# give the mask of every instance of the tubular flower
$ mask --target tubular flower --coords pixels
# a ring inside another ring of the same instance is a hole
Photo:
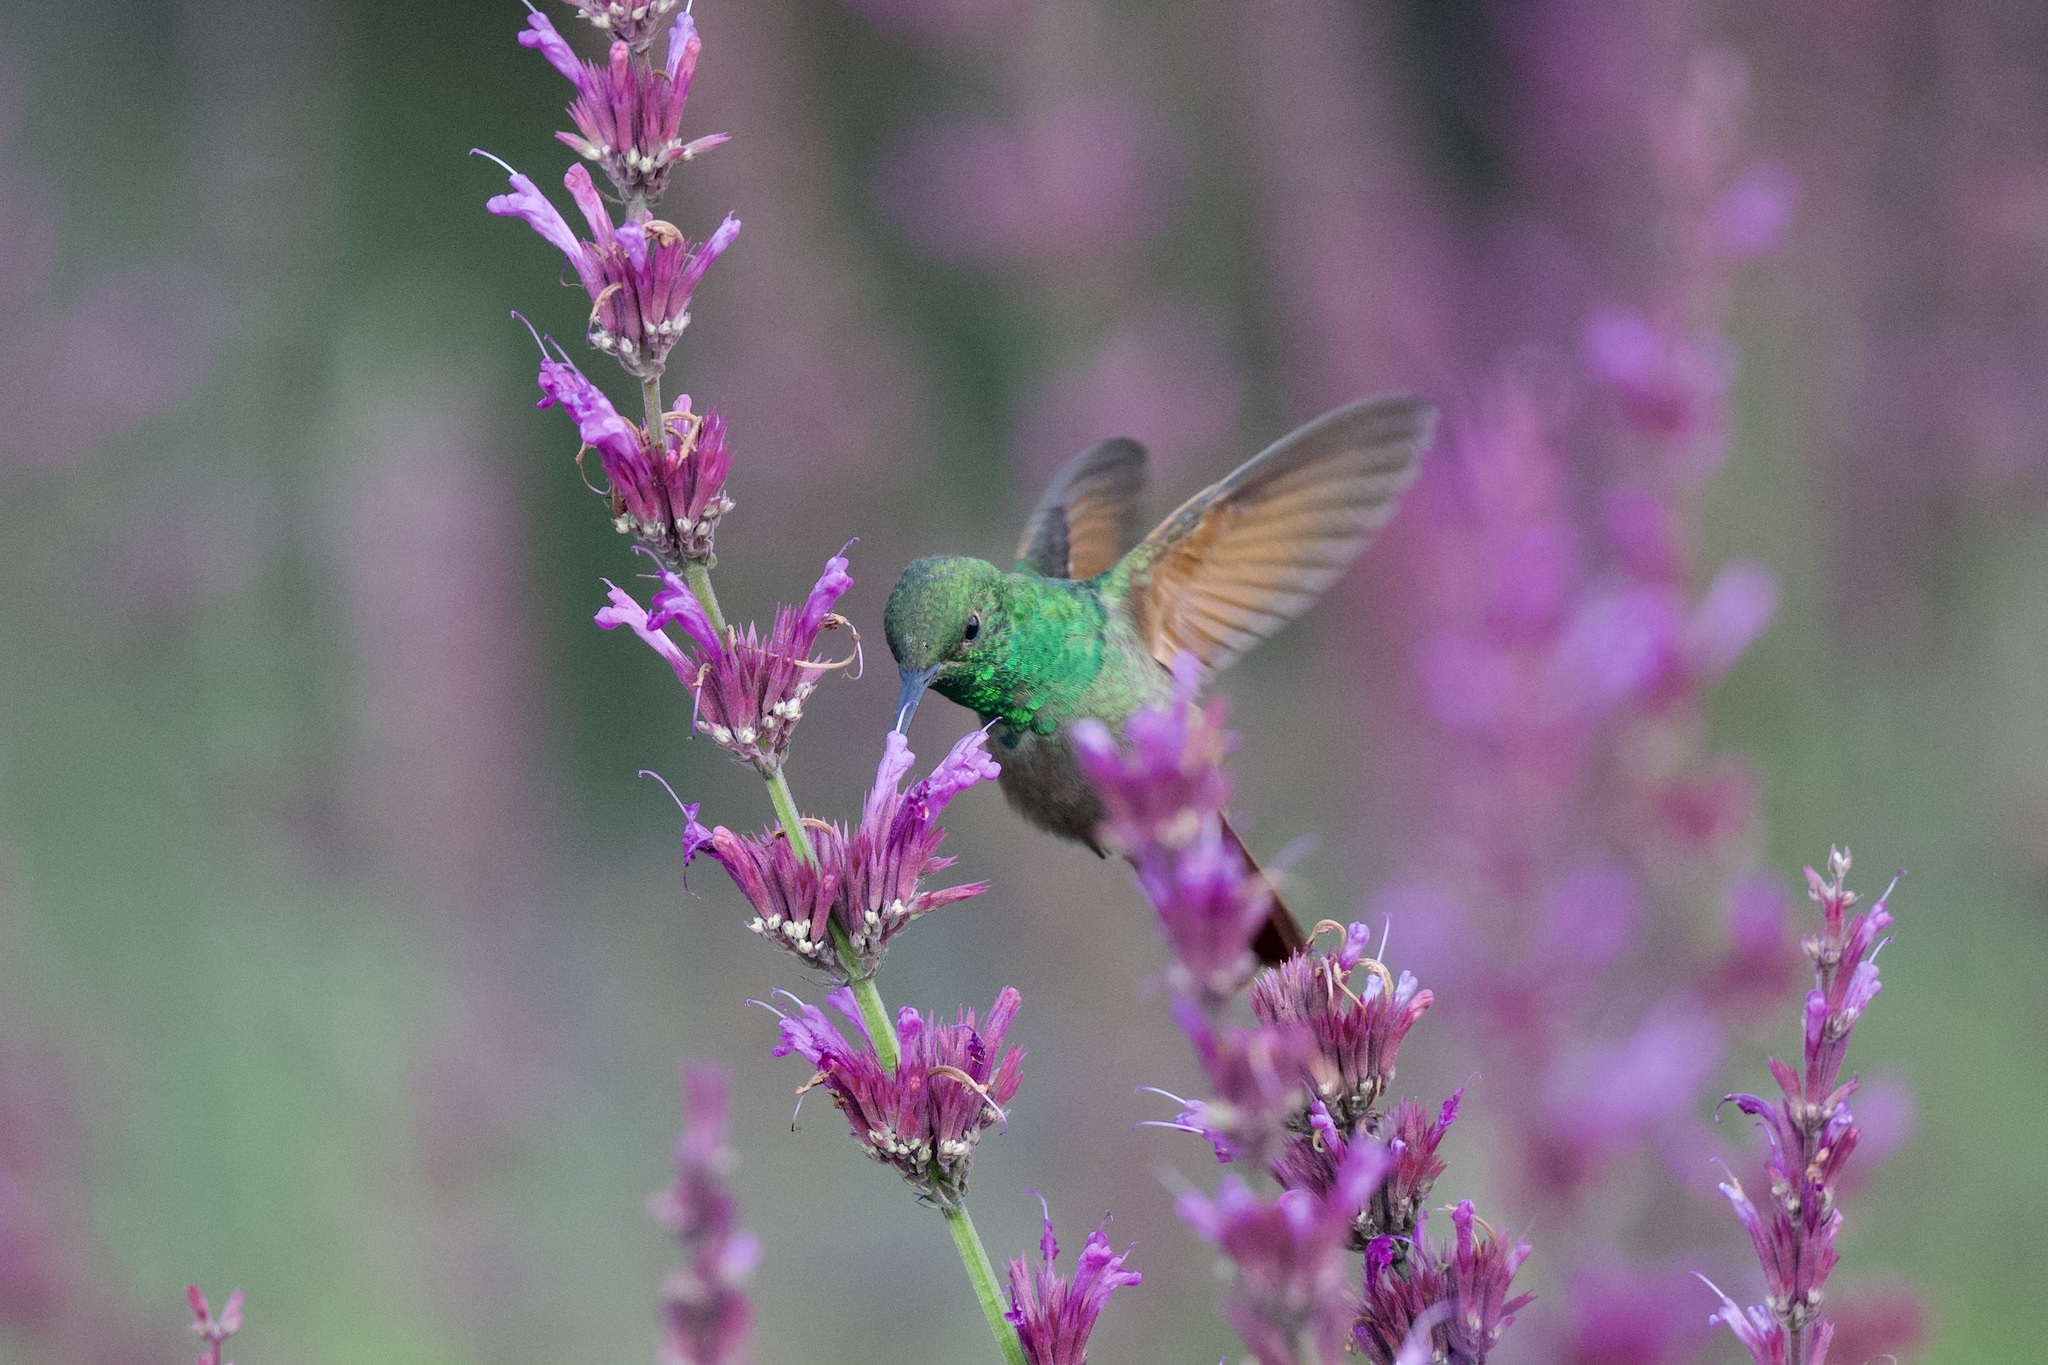
[[[649,1201],[649,1214],[675,1237],[684,1254],[684,1264],[667,1278],[662,1291],[663,1339],[660,1358],[663,1365],[741,1365],[754,1314],[743,1287],[759,1260],[759,1240],[737,1225],[737,1199],[726,1179],[736,1159],[727,1143],[728,1079],[723,1067],[686,1065],[681,1069],[686,1124],[675,1142],[676,1180],[670,1188],[657,1192]]]
[[[620,416],[606,396],[563,355],[543,357],[538,382],[543,392],[542,407],[558,404],[576,421],[583,447],[596,450],[607,481],[616,530],[633,536],[667,568],[689,562],[714,563],[714,536],[722,518],[735,504],[724,488],[731,464],[725,417],[714,409],[700,416],[691,412],[689,395],[681,395],[665,418],[658,449],[641,427]]]
[[[611,604],[596,614],[597,625],[608,630],[627,625],[667,662],[697,701],[696,730],[768,777],[779,771],[794,728],[822,672],[856,662],[857,654],[837,663],[809,657],[821,632],[850,624],[830,609],[852,584],[844,552],[831,558],[802,607],[780,606],[766,641],[752,625],[717,630],[685,581],[665,569],[649,612],[628,593],[607,581]],[[663,628],[672,622],[680,625],[696,648],[695,655],[682,648]]]
[[[1248,871],[1243,858],[1214,819],[1208,819],[1190,844],[1176,851],[1154,845],[1137,858],[1136,880],[1155,910],[1174,959],[1168,976],[1175,989],[1200,1001],[1212,1012],[1222,1009],[1236,994],[1255,962],[1250,945],[1271,910],[1272,891],[1263,877]]]
[[[577,94],[568,111],[579,133],[557,132],[558,140],[603,168],[622,197],[653,202],[661,197],[671,168],[727,140],[725,133],[686,142],[679,137],[681,120],[702,43],[688,10],[676,15],[670,29],[666,60],[660,68],[634,58],[634,49],[647,47],[648,38],[633,39],[619,32],[604,66],[582,60],[543,14],[531,12],[519,44],[536,49],[575,87]]]
[[[1534,1296],[1529,1293],[1508,1297],[1513,1277],[1530,1252],[1526,1242],[1502,1239],[1478,1220],[1470,1201],[1461,1201],[1451,1213],[1456,1236],[1450,1245],[1432,1246],[1418,1234],[1406,1252],[1396,1237],[1378,1236],[1367,1249],[1361,1311],[1351,1336],[1355,1349],[1374,1365],[1397,1365],[1418,1325],[1435,1318],[1431,1332],[1435,1360],[1451,1365],[1483,1365],[1502,1333]]]
[[[1377,1121],[1378,1139],[1363,1132],[1347,1138],[1320,1099],[1310,1104],[1305,1131],[1290,1132],[1282,1150],[1270,1163],[1271,1172],[1284,1188],[1305,1190],[1320,1197],[1327,1195],[1353,1145],[1378,1140],[1389,1156],[1388,1174],[1358,1216],[1349,1239],[1354,1250],[1364,1250],[1375,1237],[1392,1236],[1397,1250],[1419,1224],[1428,1195],[1446,1166],[1435,1152],[1456,1116],[1463,1089],[1447,1099],[1433,1124],[1416,1101],[1404,1098]]]
[[[1314,1063],[1315,1041],[1300,1024],[1264,1025],[1253,1030],[1215,1025],[1184,997],[1175,1002],[1175,1016],[1191,1042],[1216,1094],[1209,1100],[1179,1100],[1184,1109],[1175,1121],[1158,1125],[1196,1134],[1211,1142],[1219,1161],[1264,1160],[1274,1151],[1288,1123],[1303,1110],[1307,1097],[1298,1081],[1304,1069]]]
[[[1827,877],[1806,868],[1810,896],[1823,906],[1823,931],[1803,941],[1815,969],[1815,985],[1805,1001],[1803,1068],[1795,1068],[1773,1058],[1769,1065],[1783,1095],[1776,1103],[1752,1094],[1732,1094],[1725,1100],[1756,1120],[1766,1133],[1768,1196],[1760,1209],[1732,1174],[1719,1188],[1748,1234],[1765,1275],[1766,1303],[1744,1309],[1716,1288],[1723,1305],[1709,1320],[1726,1324],[1759,1365],[1775,1365],[1793,1356],[1813,1363],[1822,1360],[1834,1330],[1823,1316],[1826,1283],[1839,1258],[1834,1244],[1843,1221],[1834,1196],[1841,1174],[1861,1135],[1848,1103],[1858,1087],[1854,1078],[1842,1082],[1839,1074],[1855,1024],[1881,987],[1874,957],[1892,920],[1883,897],[1867,913],[1849,916],[1859,897],[1844,885],[1852,861],[1847,851],[1833,850]]]
[[[1362,960],[1363,926],[1353,925],[1347,935],[1346,947],[1333,958],[1312,947],[1257,975],[1250,989],[1251,1008],[1261,1022],[1299,1021],[1307,1024],[1317,1040],[1322,1068],[1307,1078],[1341,1130],[1351,1132],[1369,1117],[1395,1075],[1395,1061],[1404,1036],[1433,1002],[1433,995],[1405,971],[1396,981],[1385,967],[1373,961],[1363,995],[1352,992],[1348,978]]]
[[[682,847],[685,867],[700,852],[706,852],[721,865],[756,912],[748,928],[818,969],[837,974],[841,969],[829,932],[832,908],[837,899],[842,875],[836,864],[817,865],[799,855],[781,830],[772,827],[758,836],[738,834],[722,826],[707,830],[696,821],[698,805],[686,805]]]
[[[486,209],[494,215],[520,218],[560,251],[593,302],[586,329],[590,345],[617,358],[623,367],[642,380],[661,374],[669,350],[688,323],[690,298],[713,262],[729,247],[740,231],[740,220],[729,214],[710,238],[693,246],[674,225],[653,217],[633,219],[615,226],[585,167],[571,166],[563,181],[586,221],[590,239],[580,239],[553,204],[529,178],[507,167],[511,192],[488,199]]]
[[[907,924],[941,907],[981,894],[988,883],[974,883],[926,891],[920,881],[953,865],[954,859],[935,856],[945,832],[936,819],[958,792],[997,775],[1000,768],[986,753],[986,735],[977,730],[960,740],[928,776],[904,791],[898,789],[914,760],[903,734],[891,732],[859,825],[850,834],[838,825],[806,820],[817,857],[816,866],[801,859],[778,828],[757,836],[736,834],[722,826],[708,830],[696,821],[697,805],[685,806],[684,862],[705,850],[723,867],[757,912],[748,927],[815,967],[843,980],[848,972],[830,937],[834,922],[843,932],[859,976],[870,976],[879,967],[890,940]]]
[[[1299,1360],[1298,1345],[1305,1333],[1315,1342],[1319,1360],[1337,1359],[1352,1320],[1346,1285],[1349,1273],[1347,1243],[1354,1221],[1387,1169],[1387,1155],[1376,1143],[1355,1143],[1327,1193],[1320,1197],[1305,1190],[1286,1190],[1272,1203],[1263,1202],[1235,1175],[1227,1175],[1213,1200],[1192,1191],[1180,1199],[1177,1210],[1183,1221],[1221,1249],[1234,1265],[1233,1290],[1224,1312],[1262,1365],[1281,1365]]]
[[[951,1025],[927,1019],[908,1006],[898,1013],[901,1060],[893,1075],[881,1065],[849,990],[836,990],[827,1000],[858,1029],[859,1045],[851,1044],[819,1009],[783,992],[793,1010],[775,1010],[781,1020],[776,1056],[798,1053],[817,1071],[804,1090],[823,1086],[849,1121],[853,1137],[873,1159],[895,1167],[924,1198],[942,1207],[957,1207],[965,1196],[973,1152],[984,1130],[1007,1119],[1004,1110],[1021,1083],[1022,1050],[1003,1050],[1004,1037],[1020,1006],[1019,992],[1005,987],[982,1022],[964,1007]]]
[[[1054,1269],[1059,1250],[1048,1211],[1044,1215],[1040,1262],[1034,1266],[1022,1258],[1011,1259],[1008,1272],[1011,1307],[1004,1316],[1016,1328],[1028,1365],[1087,1365],[1086,1345],[1095,1323],[1116,1290],[1142,1283],[1142,1274],[1123,1268],[1130,1251],[1116,1255],[1100,1227],[1088,1234],[1070,1280]]]
[[[906,736],[893,730],[885,736],[885,751],[859,822],[850,835],[833,828],[820,857],[840,869],[840,893],[834,907],[862,975],[870,975],[878,968],[889,941],[911,922],[943,906],[981,894],[989,884],[980,882],[927,891],[920,889],[921,880],[953,866],[955,859],[936,855],[946,832],[937,819],[955,795],[979,782],[996,778],[1001,768],[987,752],[987,734],[976,729],[958,741],[932,773],[903,792],[898,787],[914,761]]]
[[[1203,707],[1195,701],[1200,671],[1192,655],[1182,654],[1175,664],[1176,695],[1169,707],[1143,709],[1127,720],[1121,746],[1102,723],[1090,719],[1073,727],[1081,767],[1100,794],[1106,813],[1100,832],[1103,842],[1139,862],[1150,848],[1184,849],[1196,843],[1206,824],[1222,815],[1230,794],[1230,777],[1223,764],[1238,738],[1224,727],[1227,704],[1220,698]]]

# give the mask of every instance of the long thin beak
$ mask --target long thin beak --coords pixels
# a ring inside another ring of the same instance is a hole
[[[933,678],[939,670],[937,665],[924,670],[901,669],[902,687],[899,697],[899,707],[893,729],[899,732],[906,732],[920,700]]]

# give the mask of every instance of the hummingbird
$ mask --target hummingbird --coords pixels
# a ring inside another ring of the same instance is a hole
[[[1171,702],[1175,658],[1191,652],[1204,681],[1305,611],[1386,526],[1433,436],[1435,409],[1414,396],[1358,400],[1307,422],[1184,503],[1141,540],[1137,535],[1147,453],[1129,437],[1108,439],[1074,456],[1060,471],[1027,520],[1009,571],[978,558],[948,555],[919,558],[905,568],[885,607],[884,632],[903,679],[895,728],[904,731],[927,688],[975,712],[989,728],[1001,764],[1000,785],[1009,803],[1033,824],[1104,855],[1096,836],[1105,808],[1078,764],[1069,726],[1090,716],[1117,733],[1137,710]],[[1263,963],[1282,961],[1305,942],[1299,923],[1275,893],[1271,916],[1253,945]],[[1259,867],[1226,821],[1224,831],[1252,871]]]

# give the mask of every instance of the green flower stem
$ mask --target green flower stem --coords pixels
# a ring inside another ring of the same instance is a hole
[[[964,1206],[955,1205],[941,1209],[994,1337],[1007,1365],[1027,1365],[1017,1332],[1004,1316],[1004,1306],[993,1265]]]

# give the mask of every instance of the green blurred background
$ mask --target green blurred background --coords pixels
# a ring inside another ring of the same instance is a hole
[[[0,1149],[43,1248],[34,1330],[0,1331],[0,1361],[178,1359],[184,1283],[249,1292],[244,1363],[648,1360],[668,1247],[643,1202],[666,1179],[680,1055],[732,1063],[744,1218],[764,1239],[757,1360],[975,1360],[988,1346],[938,1222],[852,1149],[820,1096],[790,1125],[800,1064],[771,1062],[772,1019],[743,1002],[802,982],[751,936],[715,868],[678,887],[676,814],[643,765],[735,827],[767,821],[758,783],[687,734],[688,706],[658,660],[591,625],[601,578],[634,570],[573,466],[566,422],[531,410],[532,344],[507,311],[573,338],[585,307],[543,242],[481,207],[503,182],[478,145],[555,184],[564,87],[514,36],[517,5],[110,0],[83,10],[15,3],[0,12],[7,138],[0,596]],[[704,287],[670,373],[732,413],[737,458],[719,573],[728,610],[765,617],[851,535],[857,587],[843,605],[878,655],[880,604],[902,562],[934,549],[1000,556],[1051,461],[1126,416],[1155,447],[1162,508],[1342,391],[1303,335],[1285,261],[1317,243],[1284,209],[1352,192],[1391,236],[1572,210],[1579,186],[1538,179],[1513,120],[1540,62],[1510,5],[1130,0],[848,8],[834,0],[706,0],[704,58],[687,128],[735,139],[681,175],[666,212],[695,234],[732,208],[747,229]],[[1807,186],[1800,228],[1733,296],[1738,440],[1708,502],[1705,564],[1754,555],[1780,575],[1780,618],[1715,697],[1713,736],[1762,772],[1766,864],[1786,873],[1846,842],[1868,870],[1909,866],[1881,999],[1856,1037],[1856,1064],[1902,1072],[1918,1094],[1917,1130],[1851,1205],[1843,1278],[1911,1277],[1930,1307],[1929,1362],[2039,1360],[2028,1308],[2046,1281],[2048,1016],[2048,447],[2032,396],[2048,389],[2048,36],[2032,5],[1755,4],[1553,7],[1589,30],[1656,11],[1655,41],[1724,39],[1752,63],[1751,145],[1790,162]],[[948,849],[994,892],[919,927],[889,959],[889,999],[949,1008],[1019,986],[1028,1079],[1010,1127],[976,1161],[976,1216],[998,1258],[1032,1242],[1040,1189],[1072,1239],[1105,1208],[1148,1280],[1105,1318],[1098,1360],[1210,1360],[1230,1350],[1207,1255],[1173,1219],[1163,1160],[1207,1180],[1201,1153],[1130,1125],[1159,1111],[1131,1086],[1197,1084],[1149,978],[1159,963],[1147,912],[1121,873],[1025,828],[984,790],[955,805]],[[1302,910],[1343,916],[1398,862],[1403,828],[1370,763],[1395,715],[1355,706],[1358,650],[1384,637],[1399,574],[1371,572],[1229,676],[1245,741],[1239,786],[1266,848],[1308,831]],[[1111,163],[1119,128],[1153,150],[1100,184],[1057,165],[1071,220],[1003,252],[937,242],[930,212],[891,190],[918,120],[1110,98],[1139,110],[1070,133]],[[807,714],[790,775],[808,810],[854,810],[896,693],[885,659],[857,683],[827,682]],[[1995,127],[1996,249],[1988,261],[1946,226]],[[1885,368],[1897,334],[1955,342],[1924,394]],[[1510,347],[1534,303],[1490,331],[1484,291],[1465,299],[1467,351]],[[1330,147],[1334,119],[1356,155],[1324,177],[1278,144]],[[1478,1127],[1454,1138],[1452,1186],[1486,1187]],[[1403,1079],[1436,1095],[1465,1078],[1422,1047]],[[935,757],[965,715],[928,706],[916,747]],[[1331,284],[1335,309],[1422,304]],[[1449,362],[1384,381],[1456,386]],[[1738,1048],[1730,1082],[1760,1083],[1759,1057]]]

